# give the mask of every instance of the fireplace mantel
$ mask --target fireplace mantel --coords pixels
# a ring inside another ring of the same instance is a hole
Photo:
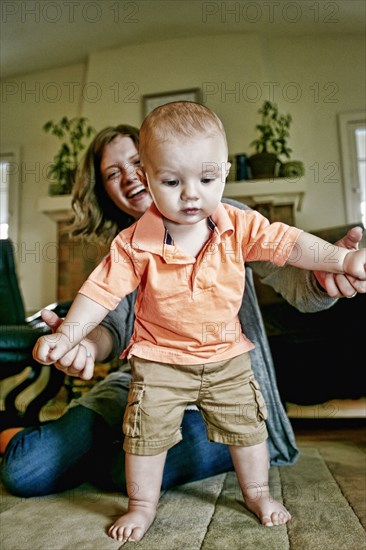
[[[72,195],[61,195],[59,196],[48,196],[40,197],[38,201],[38,211],[41,212],[49,217],[54,221],[57,222],[69,221],[72,215],[71,201]]]
[[[306,191],[306,183],[305,178],[294,179],[292,180],[285,178],[276,178],[269,180],[246,180],[227,183],[224,190],[224,196],[230,198],[236,199],[250,206],[265,204],[270,204],[276,206],[287,204],[293,205],[294,209],[298,211],[301,209],[303,197]],[[48,216],[56,222],[64,221],[68,221],[72,215],[71,202],[71,195],[63,195],[59,196],[49,196],[40,198],[38,204],[38,210]]]
[[[227,183],[224,190],[224,196],[228,198],[236,199],[250,206],[265,204],[270,204],[274,206],[287,205],[293,205],[295,210],[300,211],[306,190],[306,182],[305,178],[290,179],[286,178],[276,178],[269,180],[246,180]]]
[[[69,300],[73,298],[83,282],[97,264],[108,252],[108,246],[103,247],[101,243],[96,247],[95,243],[88,243],[74,237],[70,237],[69,232],[65,230],[73,214],[71,206],[72,196],[70,195],[40,197],[38,203],[38,211],[50,218],[57,226],[59,247],[57,300]],[[281,178],[270,180],[248,180],[236,182],[230,182],[225,185],[224,197],[232,198],[256,208],[270,219],[273,215],[275,219],[280,219],[290,225],[295,225],[295,211],[300,209],[306,189],[305,179],[291,180]]]

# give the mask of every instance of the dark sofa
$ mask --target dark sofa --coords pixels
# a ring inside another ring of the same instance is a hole
[[[15,267],[13,245],[9,239],[0,239],[0,382],[19,374],[19,382],[6,393],[2,384],[1,395],[4,409],[0,411],[0,431],[5,428],[16,425],[31,425],[39,423],[39,413],[42,407],[57,394],[64,381],[65,375],[56,369],[42,366],[32,358],[32,349],[39,336],[51,332],[43,322],[39,313],[27,318],[26,319],[24,305],[19,286]],[[20,398],[23,391],[37,381],[46,367],[48,374],[48,379],[41,391],[28,402]],[[69,302],[51,304],[48,308],[53,310],[61,317],[65,315],[71,303]]]
[[[366,362],[366,294],[349,299],[342,298],[331,308],[321,312],[303,314],[285,302],[262,306],[262,312],[274,361],[278,385],[282,400],[304,405],[317,404],[333,399],[355,399],[365,396],[364,373]]]
[[[302,313],[291,306],[271,289],[256,281],[257,292],[274,361],[280,395],[283,401],[304,405],[319,404],[332,399],[357,399],[366,395],[364,380],[364,370],[366,363],[366,295],[357,295],[351,299],[342,298],[330,309],[315,313]],[[356,225],[364,226],[360,223],[319,230],[312,232],[329,242],[336,242],[346,234],[348,230]],[[366,248],[366,238],[365,231],[360,247]]]

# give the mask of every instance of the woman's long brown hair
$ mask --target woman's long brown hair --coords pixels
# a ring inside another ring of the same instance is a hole
[[[120,125],[113,127],[106,127],[97,134],[89,146],[78,169],[72,195],[72,206],[75,216],[71,228],[71,236],[96,237],[103,242],[108,243],[114,238],[117,232],[133,223],[135,220],[118,208],[107,194],[104,187],[100,169],[100,165],[105,146],[118,136],[130,137],[138,150],[139,144],[139,130],[133,126],[125,125]]]

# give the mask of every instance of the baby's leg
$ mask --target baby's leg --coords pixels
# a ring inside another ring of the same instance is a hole
[[[137,541],[141,540],[155,518],[157,505],[159,500],[164,466],[166,455],[166,451],[158,455],[148,456],[132,455],[126,452],[125,462],[126,468],[126,478],[127,490],[129,498],[128,508],[128,512],[119,518],[110,528],[108,532],[109,536],[114,539],[120,541]]]
[[[266,443],[264,442],[259,444],[247,447],[235,446],[229,446],[230,451],[240,487],[244,497],[245,503],[249,510],[256,514],[263,525],[270,526],[285,524],[291,519],[291,515],[281,503],[273,500],[269,492],[268,473],[268,453]]]

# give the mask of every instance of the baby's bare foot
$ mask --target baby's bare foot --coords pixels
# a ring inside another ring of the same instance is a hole
[[[279,502],[272,499],[268,487],[258,487],[254,489],[252,488],[247,491],[245,497],[245,503],[248,509],[254,513],[258,517],[262,524],[269,527],[286,524],[291,519],[291,515],[285,507]]]
[[[132,542],[140,541],[154,520],[156,514],[156,510],[146,509],[140,509],[137,511],[129,511],[118,519],[108,530],[108,535],[114,539],[123,542],[131,541]]]

